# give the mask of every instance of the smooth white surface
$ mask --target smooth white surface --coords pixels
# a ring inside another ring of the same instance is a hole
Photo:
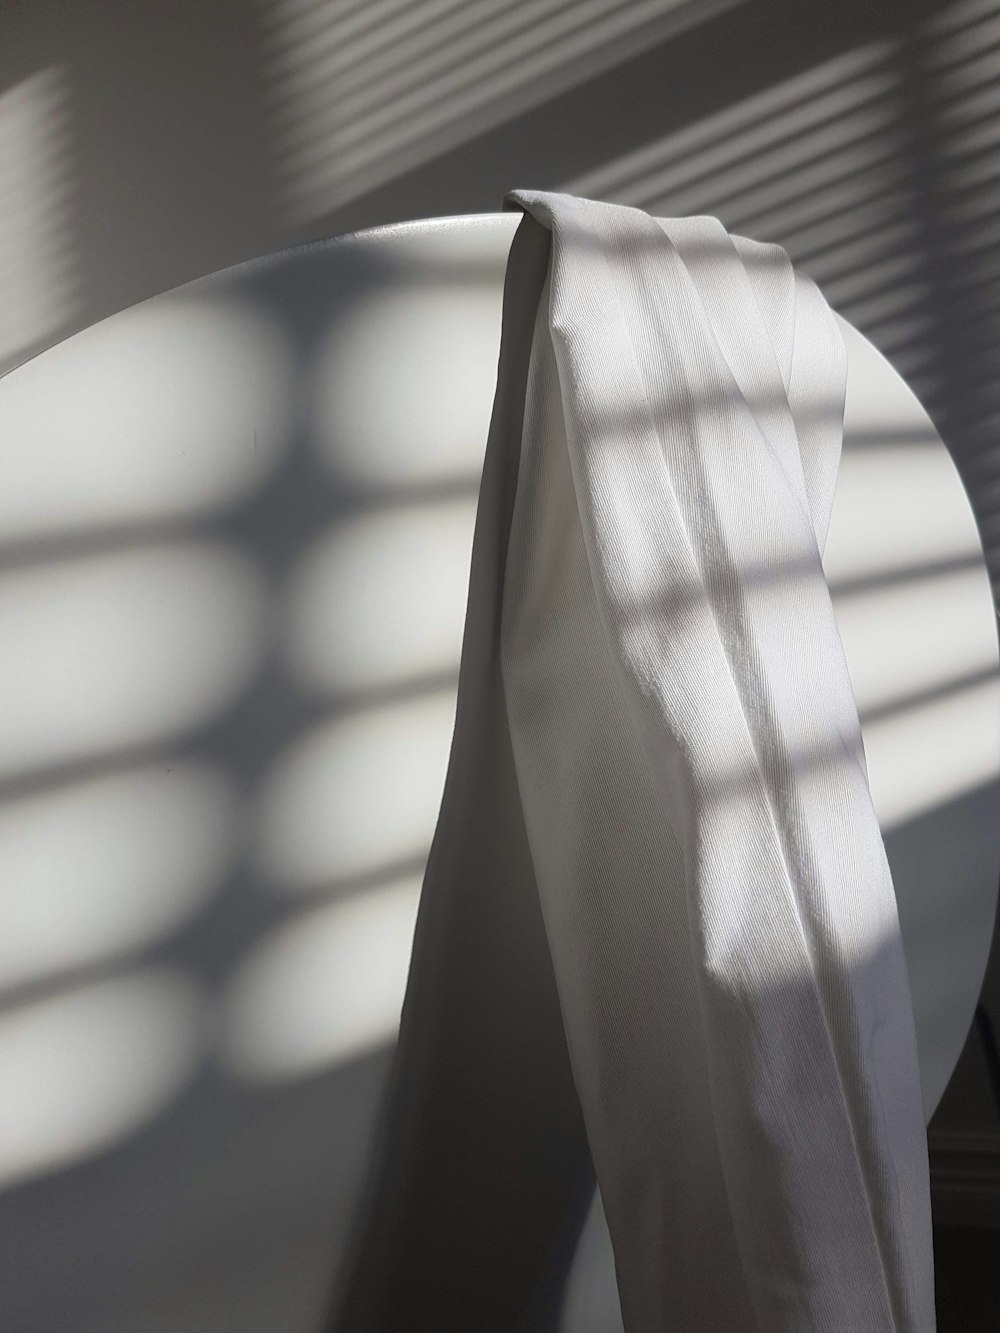
[[[40,1000],[0,1017],[0,1077],[6,1090],[0,1125],[0,1185],[8,1188],[56,1165],[66,1166],[92,1155],[141,1126],[176,1097],[196,1068],[204,1049],[203,996],[191,980],[162,969],[131,973],[114,980],[96,983],[73,993]]]
[[[18,694],[1,703],[0,760],[13,801],[24,782],[69,795],[81,772],[60,766],[115,761],[138,744],[173,765],[176,746],[189,737],[242,788],[255,874],[277,903],[344,885],[391,883],[401,857],[419,863],[430,841],[451,721],[447,702],[438,713],[434,761],[419,760],[399,789],[402,834],[394,840],[349,812],[364,791],[386,793],[378,765],[349,777],[367,727],[384,736],[409,690],[418,711],[447,689],[457,667],[476,491],[492,404],[505,261],[517,218],[499,213],[389,226],[260,260],[148,301],[73,337],[0,379],[0,557],[6,672],[17,672]],[[983,809],[1000,809],[1000,720],[995,619],[980,541],[957,471],[924,411],[896,373],[861,335],[843,325],[850,353],[845,441],[824,562],[858,700],[872,785],[893,872],[914,1000],[926,1115],[936,1106],[966,1036],[984,971],[995,908],[1000,851]],[[284,663],[259,707],[276,709],[271,759],[251,776],[206,727],[248,695],[265,663]],[[90,937],[127,942],[145,932],[133,919],[143,890],[137,877],[132,899],[118,879],[88,916]],[[47,946],[34,923],[34,956],[51,984],[73,984],[60,926]],[[79,894],[122,860],[101,826],[81,867]],[[37,865],[62,816],[56,803],[31,822],[40,850],[22,849],[23,865]],[[317,510],[300,524],[298,498],[278,511],[277,487],[304,475]],[[953,576],[961,594],[948,609],[949,637],[938,636],[932,611]],[[241,519],[220,553],[213,524],[233,514]],[[400,610],[400,586],[407,588],[398,633],[387,634],[381,608]],[[302,784],[312,755],[334,789]],[[409,544],[416,553],[400,584],[394,571]],[[411,754],[402,725],[394,764]],[[843,585],[862,578],[889,581],[866,590]],[[284,547],[280,568],[269,556],[278,532]],[[414,362],[414,334],[431,328]],[[954,576],[929,567],[962,561]],[[927,649],[899,654],[902,640]],[[242,897],[227,903],[235,924]],[[298,720],[302,702],[318,714]]]
[[[0,863],[4,868],[4,888],[0,896],[0,988],[26,985],[57,973],[108,961],[173,933],[209,901],[233,852],[238,799],[231,785],[208,766],[189,762],[172,766],[155,765],[63,784],[52,792],[25,795],[4,803],[0,813]]]

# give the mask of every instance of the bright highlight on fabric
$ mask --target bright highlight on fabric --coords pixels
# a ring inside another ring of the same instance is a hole
[[[638,209],[521,189],[504,206],[525,212],[508,257],[498,382],[479,498],[453,748],[419,906],[392,1080],[344,1280],[337,1331],[510,1323],[545,1300],[552,1254],[566,1250],[592,1159],[613,1247],[626,1333],[663,1329],[858,1329],[930,1333],[935,1325],[928,1162],[914,1014],[892,877],[869,784],[857,704],[822,562],[840,460],[849,360],[843,336],[823,296],[779,248],[731,235],[715,217],[655,219]],[[537,1150],[555,1125],[566,1147],[563,1156]]]

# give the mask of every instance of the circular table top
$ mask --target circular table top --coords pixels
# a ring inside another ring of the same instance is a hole
[[[152,299],[70,338],[0,379],[0,558],[0,633],[8,643],[45,617],[51,586],[29,578],[31,569],[59,568],[63,601],[90,615],[89,668],[61,622],[48,632],[57,665],[0,682],[0,731],[12,739],[0,764],[0,794],[54,785],[109,757],[192,746],[233,775],[251,813],[255,871],[284,903],[310,882],[364,884],[410,864],[415,886],[431,835],[446,764],[478,479],[493,402],[505,259],[520,213],[426,220],[373,229],[259,258]],[[996,619],[980,538],[956,467],[926,413],[895,370],[859,332],[840,319],[849,355],[843,455],[824,562],[862,722],[871,787],[893,876],[915,1011],[925,1111],[928,1119],[950,1078],[972,1019],[990,948],[1000,867],[1000,682]],[[85,580],[94,560],[105,551],[132,552],[126,602],[98,593]],[[374,765],[414,776],[382,800],[388,845],[365,822]],[[224,721],[243,704],[258,710],[254,744]],[[39,945],[36,974],[57,973],[69,955]],[[101,661],[117,670],[117,691],[108,688]],[[394,953],[401,987],[408,949]]]

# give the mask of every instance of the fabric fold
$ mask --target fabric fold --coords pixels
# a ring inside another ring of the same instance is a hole
[[[523,214],[508,260],[497,389],[480,492],[452,756],[420,905],[396,1057],[382,1108],[367,1191],[343,1277],[337,1330],[557,1328],[560,1292],[596,1173],[610,1233],[625,1330],[920,1330],[935,1329],[928,1166],[911,1002],[891,878],[867,779],[860,723],[822,564],[841,446],[847,356],[832,311],[780,248],[729,234],[716,218],[654,219],[637,209],[522,189],[503,201]]]

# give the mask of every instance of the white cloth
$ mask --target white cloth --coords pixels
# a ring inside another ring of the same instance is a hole
[[[452,760],[421,902],[396,1061],[380,1123],[375,1172],[345,1278],[340,1329],[549,1329],[579,1216],[588,1146],[609,1223],[625,1330],[923,1332],[935,1328],[928,1168],[912,1011],[891,878],[869,789],[857,710],[820,557],[829,521],[840,451],[847,357],[832,312],[781,249],[730,235],[715,218],[667,219],[565,195],[515,190],[504,205],[526,211],[509,257],[498,387],[481,488]]]

